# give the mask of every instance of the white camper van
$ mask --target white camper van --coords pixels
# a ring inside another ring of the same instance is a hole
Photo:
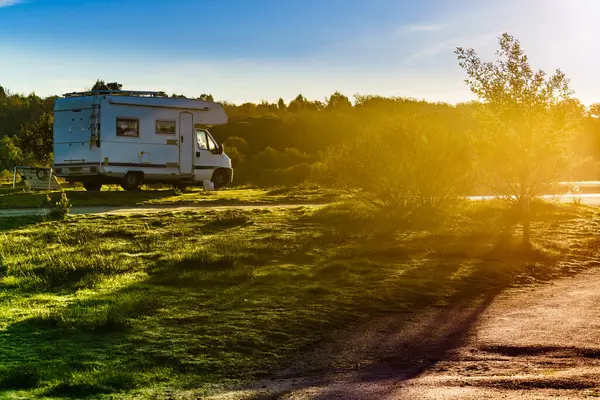
[[[166,97],[160,92],[108,91],[68,93],[56,100],[54,110],[54,173],[70,182],[82,182],[86,190],[100,190],[103,184],[120,183],[125,190],[133,190],[143,183],[168,183],[181,187],[211,181],[216,189],[232,181],[233,173],[230,159],[224,153],[222,144],[216,142],[207,130],[209,126],[227,123],[226,113],[220,104],[194,99]]]

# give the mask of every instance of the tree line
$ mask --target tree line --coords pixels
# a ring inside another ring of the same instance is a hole
[[[235,167],[235,183],[263,186],[294,185],[310,180],[349,190],[373,203],[415,210],[414,199],[431,205],[453,193],[494,193],[525,200],[542,190],[543,184],[559,180],[599,180],[600,171],[600,103],[585,107],[570,91],[568,78],[560,71],[550,75],[532,68],[518,40],[504,33],[499,39],[498,59],[490,62],[482,61],[473,49],[456,48],[456,56],[466,75],[466,83],[479,100],[454,105],[399,97],[384,97],[376,95],[355,95],[352,100],[338,91],[322,100],[309,100],[300,94],[290,102],[283,101],[235,104],[221,100],[229,117],[229,124],[212,127],[212,134],[223,144]],[[52,106],[56,96],[41,98],[34,94],[14,94],[0,87],[0,156],[5,169],[14,164],[50,165],[52,158]],[[123,84],[98,80],[91,89],[120,90]],[[204,93],[196,98],[214,100],[212,95]]]
[[[364,138],[366,148],[375,146],[374,140],[369,147],[370,129],[391,117],[408,116],[457,135],[469,136],[469,140],[481,140],[482,122],[477,115],[481,102],[470,102],[453,105],[399,97],[385,97],[374,95],[355,95],[352,102],[346,95],[337,92],[322,101],[309,100],[301,95],[287,103],[282,99],[272,102],[234,104],[226,101],[222,102],[230,119],[227,125],[213,127],[211,131],[218,140],[224,142],[227,154],[233,159],[236,183],[264,186],[299,184],[306,180],[332,149],[351,139]],[[26,95],[11,92],[0,86],[0,169],[10,169],[14,164],[37,165],[50,165],[52,158],[52,107],[57,96],[42,98],[33,93]],[[600,103],[585,107],[574,98],[569,103],[574,119],[579,121],[579,126],[568,147],[574,155],[572,168],[563,171],[566,179],[586,180],[599,178],[600,170],[597,164],[600,160]],[[122,84],[97,81],[92,89],[120,89]],[[197,97],[208,100],[213,98],[211,94],[202,94]]]

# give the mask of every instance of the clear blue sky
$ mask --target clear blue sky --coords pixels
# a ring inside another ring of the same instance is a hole
[[[120,82],[129,89],[154,89],[194,96],[207,92],[219,99],[237,102],[266,100],[274,102],[280,95],[288,101],[299,93],[313,99],[321,99],[338,89],[350,97],[357,93],[407,96],[453,102],[472,98],[462,82],[464,77],[452,53],[455,46],[475,47],[486,57],[492,57],[497,38],[504,30],[520,38],[534,65],[550,71],[560,66],[572,79],[573,87],[585,103],[600,101],[600,61],[597,40],[600,35],[600,0],[506,0],[502,1],[442,0],[172,0],[168,1],[150,0],[0,0],[0,84],[15,92],[31,92],[48,95],[89,88],[97,78]]]

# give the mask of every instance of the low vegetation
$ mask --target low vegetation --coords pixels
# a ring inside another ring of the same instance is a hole
[[[213,393],[233,384],[284,371],[299,353],[334,338],[336,333],[385,313],[410,313],[431,305],[443,306],[461,300],[469,300],[516,283],[525,284],[583,268],[597,262],[599,212],[588,206],[533,204],[533,248],[519,247],[518,212],[498,202],[462,204],[450,222],[411,228],[368,207],[343,203],[326,206],[305,206],[283,209],[230,210],[224,213],[213,210],[126,216],[70,216],[64,221],[42,221],[36,217],[0,219],[0,391],[6,397],[141,398],[197,396]]]
[[[333,191],[309,185],[277,187],[270,189],[257,189],[245,187],[239,187],[211,192],[200,189],[175,190],[168,186],[155,186],[145,187],[137,191],[125,191],[116,186],[106,186],[102,192],[87,192],[78,186],[65,186],[64,190],[73,207],[102,206],[114,207],[123,206],[152,206],[167,205],[171,206],[200,205],[244,205],[324,203],[339,199],[339,194]],[[13,188],[8,185],[0,188],[0,209],[21,208],[35,208],[45,205],[48,194],[55,199],[61,192],[33,191],[23,187]]]
[[[364,135],[333,150],[325,160],[322,169],[315,178],[327,186],[336,188],[366,203],[406,219],[410,219],[446,209],[472,189],[470,176],[471,166],[468,137],[460,132],[445,132],[445,127],[429,119],[409,117],[391,117],[365,129]]]
[[[86,192],[70,186],[60,193],[36,192],[6,184],[0,188],[0,208],[47,207],[48,215],[0,219],[0,392],[10,398],[157,398],[199,397],[259,377],[284,376],[292,361],[347,330],[382,315],[408,316],[430,306],[439,307],[491,297],[509,286],[549,279],[600,263],[598,231],[600,218],[599,210],[579,205],[573,190],[573,204],[559,205],[535,201],[547,183],[594,177],[600,119],[595,106],[588,110],[571,95],[568,78],[559,72],[550,77],[534,72],[517,39],[503,34],[496,62],[483,62],[473,49],[456,49],[460,64],[465,70],[469,87],[482,101],[456,105],[374,96],[357,96],[354,103],[336,92],[325,103],[310,101],[300,95],[290,103],[225,105],[231,123],[212,129],[215,136],[224,142],[235,168],[236,183],[258,185],[212,192],[161,187],[127,193],[108,185],[102,192]],[[0,88],[0,157],[3,169],[20,164],[51,165],[52,98],[11,94]],[[72,206],[134,206],[183,205],[288,205],[284,207],[244,207],[127,215],[68,215]],[[497,195],[518,202],[466,201],[465,196],[476,193]],[[571,155],[579,160],[579,170],[566,168]],[[10,181],[10,172],[1,173],[2,182]],[[105,87],[122,87],[115,81]]]
[[[62,192],[55,198],[48,193],[46,201],[44,205],[47,210],[47,218],[54,220],[58,220],[65,219],[69,213],[72,207],[70,201],[65,192]]]

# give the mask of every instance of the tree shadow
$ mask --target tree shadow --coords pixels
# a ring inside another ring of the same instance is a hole
[[[466,345],[481,316],[499,294],[515,284],[515,273],[506,273],[506,267],[492,248],[491,254],[495,260],[478,261],[471,274],[457,284],[452,295],[446,298],[448,306],[438,306],[424,302],[408,314],[387,318],[376,318],[367,323],[367,328],[357,331],[358,339],[342,335],[338,338],[342,345],[333,349],[318,348],[313,352],[335,356],[345,351],[344,346],[349,347],[356,353],[349,366],[321,365],[315,370],[298,370],[280,375],[277,379],[262,381],[251,388],[257,391],[250,399],[282,399],[296,392],[309,391],[311,399],[360,398],[368,399],[386,396],[390,393],[373,391],[377,382],[391,381],[394,387],[419,376],[439,363],[457,357],[456,350]],[[562,349],[529,349],[495,348],[489,350],[501,353],[511,353],[543,351],[557,351]],[[595,349],[580,349],[579,353],[589,358],[599,357]],[[526,259],[520,261],[508,253],[510,263],[528,263]],[[379,390],[388,390],[391,385],[382,385]],[[518,271],[521,267],[510,266],[510,270]],[[440,265],[449,261],[442,259]]]
[[[473,237],[465,235],[456,238],[431,235],[404,238],[386,237],[387,233],[361,234],[354,230],[341,235],[322,226],[320,237],[307,236],[290,251],[270,253],[268,260],[285,260],[312,264],[314,258],[308,254],[317,246],[324,251],[322,262],[312,265],[311,275],[254,275],[251,261],[244,259],[242,269],[237,263],[241,258],[202,258],[155,264],[144,279],[124,288],[101,293],[84,303],[66,304],[49,318],[31,318],[11,324],[0,335],[0,349],[12,349],[5,362],[15,364],[31,362],[44,368],[51,364],[62,366],[65,377],[74,369],[68,360],[76,359],[101,371],[120,357],[119,364],[129,372],[164,367],[178,373],[198,376],[197,385],[207,375],[213,379],[266,377],[280,370],[279,379],[300,378],[298,383],[291,383],[281,390],[265,390],[257,395],[272,398],[319,383],[328,387],[317,398],[346,397],[357,394],[334,386],[337,374],[352,374],[353,381],[368,382],[390,379],[400,382],[417,376],[441,361],[451,358],[454,350],[464,344],[480,316],[497,295],[513,283],[514,273],[528,262],[523,255],[499,251],[482,254],[480,250],[466,251],[478,240],[490,245],[492,236]],[[301,305],[305,313],[320,311],[321,315],[309,324],[287,310],[289,303],[282,304],[287,285],[316,278],[334,287],[358,279],[365,289],[344,306],[353,310],[324,306],[331,293],[327,287],[314,287],[298,296],[292,306]],[[119,313],[120,302],[106,316],[107,323],[68,324],[78,307],[100,310],[108,303],[127,297],[139,292],[141,301],[157,301],[149,310],[132,304],[132,318]],[[316,368],[289,368],[300,357],[312,364],[309,354],[322,351],[323,342],[345,342],[359,344],[350,359],[360,365],[336,365],[334,356],[340,348],[334,346],[324,352]],[[116,378],[114,385],[100,380],[93,385],[68,382],[60,388],[65,392],[97,394],[121,389],[129,380]],[[261,296],[266,298],[276,289],[282,295],[259,306],[246,301],[246,294],[256,285],[263,285]],[[383,278],[368,269],[376,264],[396,271],[384,287],[374,285]],[[263,357],[271,363],[256,371],[231,368]],[[306,347],[294,348],[290,334],[308,336]],[[374,328],[358,341],[351,336],[370,323]],[[271,310],[284,310],[271,319],[260,319]],[[245,249],[244,257],[259,257],[259,253]],[[230,317],[223,331],[214,328]],[[280,346],[285,357],[272,357]],[[161,309],[160,317],[152,320],[152,312]],[[139,320],[141,324],[131,326],[129,319]],[[262,336],[266,339],[262,344],[255,339]],[[216,363],[226,356],[227,363]],[[270,348],[260,348],[266,342]]]
[[[324,389],[311,397],[315,400],[337,398],[371,398],[368,393],[361,394],[361,388],[365,383],[370,384],[380,381],[393,381],[395,386],[419,376],[440,362],[454,357],[454,351],[466,344],[473,328],[482,314],[503,289],[496,288],[479,298],[462,299],[460,304],[447,309],[430,311],[423,315],[425,322],[418,322],[418,329],[414,329],[407,338],[397,342],[395,347],[375,363],[351,373],[349,377],[345,377],[352,383],[348,385],[336,385],[335,375],[333,380],[326,380],[322,385]],[[403,332],[408,324],[399,321],[386,328],[393,332]],[[384,385],[384,391],[388,388]]]
[[[25,228],[29,226],[36,225],[42,222],[45,220],[43,215],[19,216],[0,216],[0,232],[13,230]]]

